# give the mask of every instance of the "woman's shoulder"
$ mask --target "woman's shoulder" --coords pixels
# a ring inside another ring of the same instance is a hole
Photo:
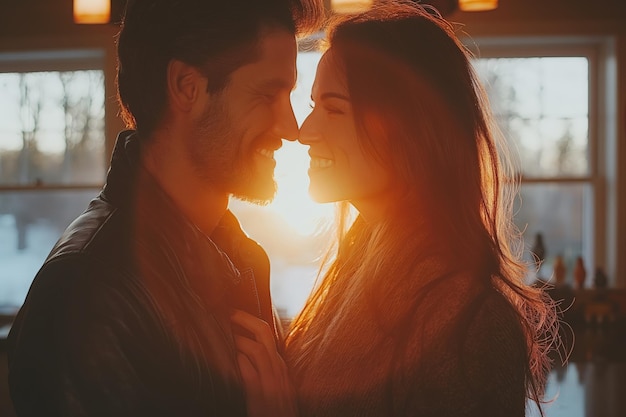
[[[461,354],[463,362],[467,365],[467,370],[478,381],[489,379],[493,381],[509,381],[516,378],[518,384],[523,385],[524,365],[527,360],[527,345],[522,318],[512,303],[504,294],[492,287],[488,287],[477,294],[462,313],[456,327],[456,331],[461,333],[459,339],[462,347]]]
[[[460,415],[472,416],[476,415],[513,416],[523,415],[526,391],[525,381],[528,365],[526,341],[521,320],[514,307],[505,296],[493,288],[486,286],[463,293],[457,290],[452,297],[456,301],[439,303],[436,313],[449,319],[434,318],[423,332],[415,333],[412,348],[411,362],[405,367],[412,376],[415,385],[411,392],[417,409],[431,410],[433,415],[443,416]],[[466,410],[466,414],[459,412],[459,406]],[[454,287],[449,287],[448,291],[455,291]]]
[[[527,344],[522,316],[518,313],[512,302],[507,299],[505,295],[493,288],[487,289],[468,306],[468,310],[462,317],[467,321],[459,326],[460,329],[466,329],[463,339],[464,350],[468,355],[478,357],[480,361],[484,361],[498,367],[500,369],[505,369],[516,363],[524,363],[527,356]]]
[[[511,300],[489,281],[480,281],[466,274],[453,275],[424,293],[424,308],[419,316],[426,315],[433,318],[425,327],[427,333],[439,338],[439,341],[452,341],[466,352],[481,352],[499,351],[508,356],[512,355],[518,357],[525,355],[526,343],[523,318]]]

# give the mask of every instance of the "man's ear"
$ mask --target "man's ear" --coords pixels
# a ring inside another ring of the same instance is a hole
[[[173,107],[185,112],[191,111],[194,104],[198,99],[200,94],[205,94],[206,80],[195,67],[178,60],[171,60],[167,69],[167,86],[169,99]]]

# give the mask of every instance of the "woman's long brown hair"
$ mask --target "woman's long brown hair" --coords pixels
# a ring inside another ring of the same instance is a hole
[[[384,286],[393,286],[393,280],[415,279],[413,265],[435,255],[445,266],[434,270],[431,277],[424,277],[423,289],[456,273],[468,273],[477,280],[477,285],[488,285],[504,295],[519,319],[526,342],[528,360],[526,368],[527,397],[541,404],[550,360],[548,354],[557,342],[558,320],[554,305],[542,290],[525,284],[527,265],[523,262],[521,236],[512,221],[513,200],[517,192],[516,176],[505,145],[491,117],[487,99],[470,62],[471,56],[456,36],[454,27],[432,11],[410,2],[397,1],[385,3],[361,14],[336,18],[329,26],[327,53],[344,73],[363,150],[388,168],[398,187],[398,201],[394,202],[386,220],[371,226],[359,217],[348,227],[341,227],[336,253],[326,269],[323,278],[292,325],[287,342],[297,369],[313,359],[313,348],[318,351],[331,344],[336,323],[350,314],[351,301],[367,290],[380,294]],[[345,226],[348,218],[344,215],[339,218]]]

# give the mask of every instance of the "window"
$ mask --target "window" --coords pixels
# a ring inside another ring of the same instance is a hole
[[[527,260],[531,260],[531,253],[539,235],[544,239],[545,259],[537,274],[541,279],[550,279],[555,258],[561,256],[566,267],[566,282],[573,286],[573,271],[577,256],[582,258],[587,270],[586,286],[592,285],[595,266],[607,267],[607,255],[604,251],[607,239],[605,216],[608,203],[604,200],[605,180],[609,175],[602,151],[611,138],[604,134],[607,122],[597,111],[602,106],[608,81],[602,74],[603,62],[607,54],[605,41],[588,39],[555,40],[553,44],[544,39],[536,42],[503,41],[487,40],[480,42],[475,67],[487,91],[496,121],[506,139],[517,155],[519,171],[522,182],[516,206],[515,222],[524,234]],[[529,281],[537,277],[531,272]]]
[[[35,274],[63,230],[80,213],[102,185],[106,170],[104,123],[104,92],[103,53],[96,50],[73,50],[11,53],[0,54],[0,265],[0,314],[12,314],[20,307]]]
[[[505,136],[519,152],[522,182],[515,222],[524,233],[528,252],[532,248],[535,236],[539,231],[545,238],[546,258],[540,274],[550,276],[555,255],[564,257],[570,283],[575,257],[582,256],[587,266],[589,286],[594,265],[612,267],[609,241],[612,222],[606,196],[613,192],[606,183],[611,167],[608,142],[612,140],[609,122],[600,111],[607,101],[604,95],[610,83],[604,67],[610,45],[604,40],[558,40],[548,45],[545,40],[514,41],[477,40],[480,46],[476,67],[486,86],[496,118]],[[33,277],[61,232],[86,206],[101,187],[107,169],[104,130],[104,98],[103,52],[95,50],[0,53],[0,265],[0,314],[14,312],[21,304]],[[320,259],[333,237],[327,230],[333,216],[333,204],[315,204],[308,198],[308,149],[298,143],[286,142],[276,154],[279,191],[273,204],[260,208],[234,200],[231,205],[247,232],[267,250],[272,262],[272,292],[277,306],[287,318],[297,313],[306,299],[316,276]],[[310,92],[320,52],[300,52],[298,58],[298,85],[291,98],[296,117],[300,124],[309,113]]]

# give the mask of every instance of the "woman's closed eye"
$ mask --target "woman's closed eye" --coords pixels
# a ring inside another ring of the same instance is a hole
[[[328,105],[324,105],[324,110],[330,115],[342,115],[346,113],[342,110],[336,107]]]
[[[324,110],[327,114],[332,115],[340,115],[345,114],[345,111],[338,107],[331,104],[327,102],[322,102],[322,104],[318,106],[316,106],[316,104],[312,99],[309,103],[309,107],[313,110],[318,107],[319,107]]]

